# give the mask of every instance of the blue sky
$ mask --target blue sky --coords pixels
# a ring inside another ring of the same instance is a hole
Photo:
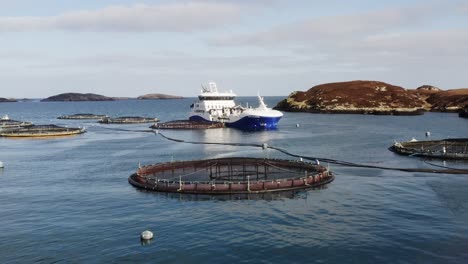
[[[468,1],[375,1],[365,0],[293,1],[281,0],[197,1],[111,1],[7,0],[0,0],[0,97],[39,98],[66,92],[91,92],[111,96],[137,96],[148,93],[162,93],[189,96],[195,96],[201,84],[214,79],[222,90],[233,90],[239,95],[287,95],[294,90],[304,90],[321,83],[354,80],[378,80],[409,88],[430,84],[445,89],[468,87]]]

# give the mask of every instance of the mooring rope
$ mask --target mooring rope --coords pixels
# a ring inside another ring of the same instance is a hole
[[[426,160],[424,160],[424,164],[425,163],[432,166],[442,168],[454,170],[459,170],[464,171],[465,169],[456,168],[452,167],[444,166],[445,165],[440,165],[429,162]]]
[[[293,157],[305,159],[311,161],[316,161],[316,160],[332,164],[344,166],[349,167],[364,168],[375,169],[388,170],[410,172],[436,173],[443,174],[468,174],[468,169],[461,169],[453,168],[442,166],[438,166],[445,169],[439,169],[407,168],[391,167],[379,166],[364,164],[356,163],[345,161],[333,159],[307,156],[295,154],[283,149],[276,147],[270,146],[266,146],[267,148],[275,150],[280,152],[286,155]],[[240,146],[254,147],[265,148],[265,144],[241,143],[208,142],[188,141],[169,137],[158,131],[152,130],[134,130],[114,128],[106,128],[101,126],[102,128],[111,130],[131,132],[137,132],[154,133],[155,135],[159,135],[167,140],[182,143],[196,144],[213,145]]]
[[[292,157],[301,158],[312,161],[318,160],[323,162],[327,162],[331,164],[340,165],[342,166],[375,169],[388,170],[411,172],[438,173],[449,174],[468,174],[468,169],[456,169],[452,168],[438,169],[407,168],[391,167],[379,166],[363,164],[356,163],[327,158],[313,157],[295,154],[285,150],[277,147],[267,146],[267,148],[275,150]],[[160,132],[153,131],[155,135],[159,135],[168,140],[181,143],[198,144],[222,145],[235,146],[243,146],[258,147],[262,148],[266,147],[262,144],[244,143],[234,143],[212,142],[206,142],[188,141],[169,137]]]
[[[149,129],[141,130],[136,130],[126,129],[116,128],[106,127],[98,125],[97,126],[93,126],[93,127],[97,127],[109,130],[119,131],[130,132],[141,132],[150,133],[154,133],[154,130]]]

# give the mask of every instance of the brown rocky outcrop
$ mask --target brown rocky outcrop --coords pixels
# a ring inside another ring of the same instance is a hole
[[[351,81],[347,82],[330,83],[315,86],[304,92],[294,92],[286,99],[278,103],[275,109],[286,111],[307,112],[342,113],[373,114],[383,114],[408,115],[421,114],[425,102],[416,95],[408,91],[401,87],[378,81]]]
[[[424,105],[423,106],[424,110],[429,111],[432,109],[432,105],[431,104],[427,102],[427,99],[434,94],[439,93],[437,92],[443,91],[439,88],[434,86],[428,85],[423,85],[419,87],[413,90],[413,89],[407,90],[410,92],[414,94],[424,101]]]
[[[148,94],[140,96],[136,99],[145,100],[150,100],[167,99],[183,99],[183,97],[179,96],[170,95],[154,93],[152,94]]]
[[[458,112],[466,105],[468,105],[468,88],[463,89],[457,89],[442,91],[433,94],[425,100],[432,106],[430,111],[447,112]]]
[[[416,87],[416,91],[422,93],[431,94],[436,93],[441,91],[443,90],[439,88],[431,85],[423,85],[417,88]]]
[[[53,96],[52,96],[45,99],[41,100],[42,102],[63,101],[114,101],[115,99],[101,95],[89,93],[84,94],[80,93],[65,93]]]
[[[443,90],[434,86],[428,85],[421,86],[416,89],[407,90],[401,87],[378,81],[351,81],[347,82],[329,83],[315,86],[304,92],[294,92],[286,99],[278,103],[275,109],[286,111],[301,112],[347,113],[374,114],[392,114],[399,115],[422,114],[423,110],[428,111],[451,112],[458,112],[463,106],[468,105],[468,89]]]

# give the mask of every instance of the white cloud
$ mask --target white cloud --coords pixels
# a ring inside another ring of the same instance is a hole
[[[436,30],[420,32],[408,32],[388,34],[378,35],[371,36],[362,41],[361,50],[368,50],[394,52],[401,52],[405,53],[410,52],[409,56],[414,55],[447,56],[455,56],[468,55],[468,28],[463,29],[451,30]]]
[[[297,45],[307,45],[320,46],[321,43],[327,45],[345,40],[359,40],[365,37],[377,34],[387,33],[402,30],[421,29],[426,23],[435,21],[448,15],[455,13],[459,5],[444,4],[440,4],[406,7],[373,11],[357,14],[316,17],[281,26],[261,32],[217,37],[210,40],[210,44],[222,46],[236,46],[240,45],[255,46],[276,46],[296,44]]]
[[[77,57],[59,58],[52,61],[47,61],[37,60],[29,62],[27,66],[29,70],[44,72],[54,72],[61,69],[67,69],[67,71],[85,71],[90,72],[116,70],[120,70],[151,73],[187,73],[204,72],[219,73],[225,71],[242,73],[249,72],[264,73],[277,72],[291,72],[301,70],[303,67],[316,66],[323,62],[323,58],[300,58],[283,55],[240,55],[236,56],[222,55],[218,56],[214,55],[210,56],[191,55],[186,53],[165,55],[161,54],[148,54],[144,55],[138,54],[108,53],[82,57]]]
[[[41,17],[27,16],[29,17],[0,17],[0,32],[35,31],[64,30],[62,31],[127,32],[184,32],[194,30],[200,30],[213,28],[230,23],[239,19],[241,14],[241,6],[230,3],[198,2],[191,2],[187,3],[178,3],[172,4],[150,5],[141,4],[130,6],[112,6],[97,10],[77,11],[60,14],[55,16]]]
[[[460,4],[437,4],[375,11],[358,14],[313,18],[277,27],[261,32],[230,36],[219,37],[211,40],[211,44],[221,47],[234,47],[238,46],[259,47],[267,50],[274,49],[288,50],[292,52],[292,56],[305,59],[319,54],[325,57],[326,61],[318,62],[329,68],[335,68],[341,71],[353,70],[365,72],[370,72],[372,68],[389,71],[405,68],[415,67],[423,69],[441,67],[454,69],[465,64],[468,56],[468,28],[462,23],[444,23],[449,16],[453,20],[465,21],[461,17],[457,17]]]

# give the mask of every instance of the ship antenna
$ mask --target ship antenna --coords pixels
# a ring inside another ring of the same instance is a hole
[[[259,107],[266,108],[267,108],[266,104],[264,102],[264,98],[260,96],[259,90],[258,92],[257,90],[257,94],[259,102]]]

